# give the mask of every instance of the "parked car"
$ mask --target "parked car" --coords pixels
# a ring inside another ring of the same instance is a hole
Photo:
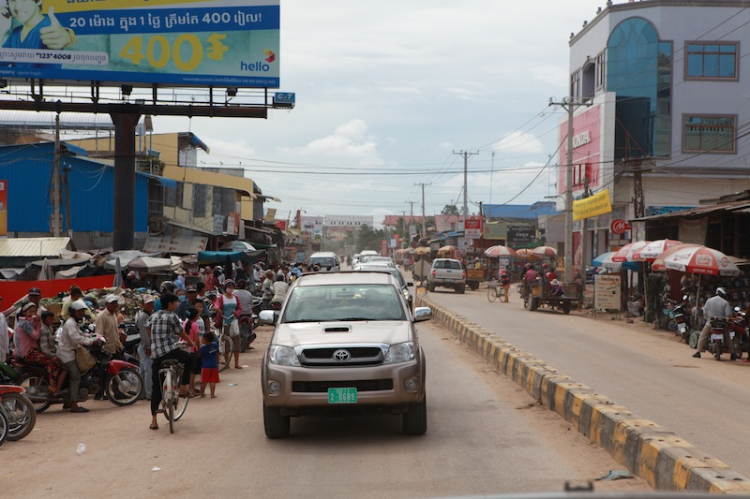
[[[415,323],[432,318],[431,310],[424,306],[409,310],[395,278],[387,272],[356,272],[307,274],[298,279],[291,287],[282,311],[263,310],[260,318],[262,323],[275,323],[275,329],[262,363],[262,380],[264,429],[268,438],[286,438],[290,432],[290,418],[309,415],[333,415],[378,412],[401,415],[404,434],[423,435],[427,429],[425,378],[425,357],[418,340]]]
[[[428,290],[432,292],[437,287],[448,287],[454,289],[457,293],[461,294],[465,293],[466,281],[466,273],[459,260],[443,258],[438,258],[433,261],[427,277],[428,286]]]

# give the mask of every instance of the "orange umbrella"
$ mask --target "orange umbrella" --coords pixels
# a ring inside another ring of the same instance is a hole
[[[541,259],[541,256],[535,254],[530,251],[531,250],[525,249],[520,249],[516,251],[516,255],[518,259],[522,259],[532,261]]]

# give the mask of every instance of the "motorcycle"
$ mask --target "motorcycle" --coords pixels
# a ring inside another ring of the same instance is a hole
[[[138,353],[138,346],[140,345],[141,339],[137,327],[134,322],[126,322],[122,324],[122,330],[120,339],[123,346],[123,355],[125,360],[136,366],[140,366],[140,359]]]
[[[728,321],[722,318],[712,317],[710,320],[710,334],[709,338],[708,351],[712,353],[717,361],[721,359],[721,354],[729,351],[729,347],[725,344],[724,337],[724,333],[728,327]],[[734,341],[735,333],[736,332],[729,330],[730,341]]]
[[[7,420],[8,430],[6,437],[8,441],[17,441],[22,439],[28,435],[34,428],[36,421],[36,411],[33,404],[24,394],[25,390],[22,387],[13,385],[0,385],[0,410]]]
[[[741,311],[739,307],[735,307],[733,316],[729,320],[728,326],[734,334],[733,341],[736,355],[739,360],[745,351],[750,353],[750,338],[747,331],[745,313]]]
[[[103,385],[106,398],[115,405],[122,406],[131,405],[139,399],[144,391],[144,383],[138,372],[138,367],[127,361],[112,359],[110,355],[102,351],[100,343],[96,343],[89,348],[96,361],[95,366],[82,374],[78,397],[79,401],[86,400],[100,392]],[[28,398],[35,406],[37,412],[43,412],[53,404],[62,404],[68,401],[68,383],[67,379],[60,392],[53,395],[47,390],[48,384],[47,373],[43,366],[21,360],[20,363],[24,373],[18,384],[26,389]]]
[[[250,346],[257,336],[254,330],[254,324],[258,317],[254,314],[249,315],[242,315],[239,319],[239,325],[241,333],[241,352],[244,352],[250,348]]]
[[[691,332],[689,315],[687,312],[689,308],[688,296],[684,295],[682,303],[675,305],[672,311],[672,323],[674,328],[674,332],[682,338],[687,343],[689,342],[690,330]]]

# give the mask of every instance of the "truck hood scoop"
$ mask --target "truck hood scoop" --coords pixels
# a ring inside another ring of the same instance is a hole
[[[352,331],[350,326],[334,326],[332,327],[327,327],[322,330],[326,333],[341,333],[348,332]]]

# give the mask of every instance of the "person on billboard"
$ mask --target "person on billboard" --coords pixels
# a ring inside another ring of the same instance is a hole
[[[66,49],[75,43],[75,33],[69,28],[63,27],[54,15],[54,7],[50,7],[48,15],[42,14],[42,8],[43,0],[6,0],[6,5],[1,14],[6,18],[12,18],[17,25],[11,29],[3,44],[3,48],[45,49],[54,50]],[[60,68],[60,64],[17,63],[9,62],[8,66],[24,69],[56,66]]]

